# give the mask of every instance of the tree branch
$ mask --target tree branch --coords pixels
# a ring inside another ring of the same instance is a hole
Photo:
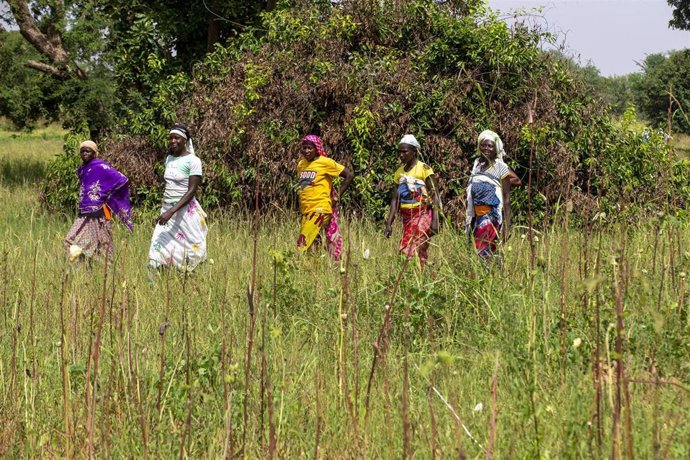
[[[51,65],[41,62],[33,60],[25,62],[25,66],[41,72],[48,73],[58,77],[62,78],[65,76],[65,72]]]
[[[56,31],[48,36],[37,27],[29,9],[28,2],[24,0],[7,0],[14,18],[20,30],[21,35],[40,53],[45,56],[59,68],[67,70],[67,66],[69,61],[69,55],[62,45],[60,34]],[[53,19],[58,21],[58,18]]]

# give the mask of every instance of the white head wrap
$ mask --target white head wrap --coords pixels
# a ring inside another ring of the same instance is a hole
[[[405,134],[399,142],[399,144],[406,144],[410,145],[414,147],[418,150],[420,149],[420,145],[414,135],[410,134]]]
[[[502,140],[498,134],[490,130],[484,130],[479,134],[477,144],[478,148],[483,140],[489,140],[495,143],[497,158],[502,161],[504,160],[505,151]]]
[[[192,136],[188,137],[186,133],[182,130],[174,128],[170,130],[169,134],[174,134],[184,138],[186,141],[185,148],[186,146],[186,151],[190,154],[194,155],[195,153],[194,146],[191,137]]]

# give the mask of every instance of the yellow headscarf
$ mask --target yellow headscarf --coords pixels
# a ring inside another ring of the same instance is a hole
[[[94,152],[98,153],[98,148],[96,143],[90,140],[85,140],[87,141],[84,141],[80,144],[79,149],[81,150],[82,147],[87,147],[94,151]]]

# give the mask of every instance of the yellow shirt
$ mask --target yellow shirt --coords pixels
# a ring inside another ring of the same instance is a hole
[[[430,204],[430,200],[425,182],[428,177],[434,174],[432,168],[421,161],[417,161],[414,167],[410,171],[405,171],[403,166],[399,167],[394,174],[394,183],[397,185],[400,198],[400,207],[408,209],[418,207],[423,204]]]
[[[339,176],[341,172],[345,169],[344,166],[325,156],[320,156],[309,162],[303,159],[299,161],[297,168],[299,187],[300,209],[302,214],[317,212],[327,214],[332,213],[331,202],[331,192],[333,179]]]

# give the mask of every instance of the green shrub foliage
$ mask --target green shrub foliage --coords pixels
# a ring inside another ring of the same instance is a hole
[[[217,49],[194,67],[192,79],[177,73],[161,83],[150,109],[160,115],[159,126],[132,126],[133,134],[146,136],[115,138],[108,147],[109,158],[132,176],[139,202],[156,205],[161,179],[156,164],[164,149],[166,126],[173,118],[191,125],[206,172],[202,200],[207,207],[245,208],[253,206],[255,179],[260,181],[260,204],[270,210],[295,206],[295,167],[299,157],[299,138],[308,133],[320,134],[331,157],[354,168],[356,180],[345,201],[347,210],[378,218],[386,212],[394,169],[398,166],[397,142],[404,133],[414,133],[422,144],[421,158],[437,171],[446,216],[457,222],[464,214],[466,181],[476,153],[476,136],[486,128],[501,134],[508,154],[507,162],[527,184],[532,156],[532,209],[537,223],[563,202],[583,216],[595,208],[616,216],[632,216],[631,209],[665,209],[668,204],[686,202],[688,165],[675,163],[667,145],[659,135],[643,136],[642,128],[636,128],[634,112],[627,113],[622,122],[613,122],[606,107],[588,95],[587,87],[562,60],[541,50],[553,37],[548,33],[519,24],[510,28],[481,2],[438,2],[430,0],[348,0],[334,4],[305,2],[264,14],[262,26]],[[527,186],[513,192],[516,220],[527,219]]]

